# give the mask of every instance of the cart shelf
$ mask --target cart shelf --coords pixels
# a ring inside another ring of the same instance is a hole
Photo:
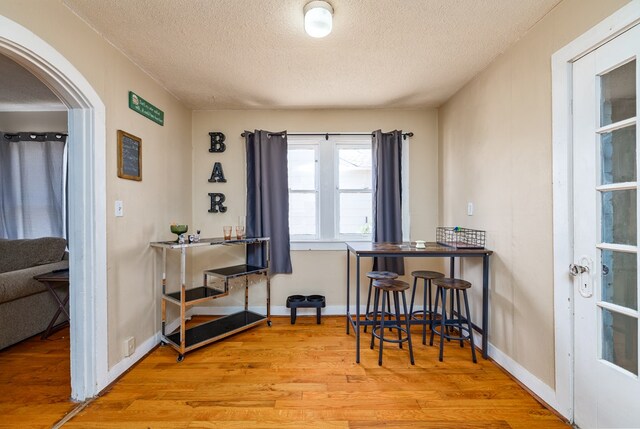
[[[185,352],[215,341],[216,341],[242,331],[262,322],[267,320],[267,317],[251,311],[242,311],[207,322],[185,330]],[[180,343],[180,330],[167,336],[166,339],[178,347]]]
[[[244,264],[240,265],[213,269],[205,271],[205,274],[217,277],[219,278],[228,279],[241,276],[253,274],[257,274],[266,272],[269,269],[265,267],[260,267]]]
[[[217,238],[203,239],[195,243],[176,243],[171,241],[150,243],[152,247],[162,249],[162,264],[163,268],[162,283],[162,341],[178,351],[178,362],[182,361],[186,352],[224,338],[254,326],[264,321],[270,326],[270,288],[269,265],[269,238],[262,237],[233,240],[225,240]],[[186,288],[186,251],[191,248],[211,246],[216,247],[221,245],[265,246],[266,261],[264,267],[244,264],[229,267],[215,268],[204,271],[203,282],[202,286]],[[237,313],[208,322],[186,329],[187,308],[202,303],[229,295],[229,281],[234,278],[245,276],[244,310]],[[248,310],[249,298],[249,282],[247,276],[253,274],[265,275],[266,291],[266,316]],[[167,284],[166,267],[167,263],[166,252],[173,250],[180,250],[180,284],[177,291],[174,286],[171,293],[167,291]],[[168,335],[165,330],[167,326],[166,302],[178,305],[180,309],[179,321],[180,327]],[[213,288],[209,281],[208,276],[223,280],[223,286]]]
[[[185,301],[186,305],[191,305],[212,299],[223,297],[228,295],[228,291],[222,291],[217,289],[204,286],[194,288],[185,290]],[[179,290],[178,292],[170,293],[164,295],[164,299],[175,304],[181,304],[181,294]]]

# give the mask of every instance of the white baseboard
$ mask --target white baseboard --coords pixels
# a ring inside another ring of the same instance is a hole
[[[116,380],[137,362],[153,349],[160,341],[160,331],[138,346],[132,355],[123,359],[108,370],[108,385]]]
[[[488,346],[488,354],[494,361],[515,378],[523,384],[536,395],[557,412],[567,418],[561,411],[563,409],[559,405],[557,399],[556,392],[553,388],[546,384],[496,347],[489,343]],[[477,346],[482,344],[480,335],[474,336],[474,340],[478,337]]]

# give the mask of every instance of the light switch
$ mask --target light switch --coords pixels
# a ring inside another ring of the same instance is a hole
[[[122,217],[124,216],[123,207],[123,201],[119,200],[116,200],[115,203],[115,216],[118,217]]]
[[[467,209],[467,215],[469,216],[473,216],[474,206],[472,202],[468,202]]]

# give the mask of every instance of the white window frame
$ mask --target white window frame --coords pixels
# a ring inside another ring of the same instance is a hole
[[[339,170],[338,147],[354,147],[361,146],[365,142],[371,145],[371,137],[362,132],[353,135],[343,134],[338,136],[329,134],[328,141],[324,135],[306,135],[288,136],[288,147],[311,145],[317,146],[316,187],[319,191],[316,205],[318,224],[317,238],[303,237],[298,235],[290,237],[290,248],[294,251],[317,250],[323,251],[332,250],[345,251],[344,241],[372,241],[372,234],[338,234],[339,228],[339,199],[338,180]],[[404,239],[408,240],[410,228],[409,209],[409,138],[403,140],[402,173],[402,195],[403,233]],[[370,190],[373,198],[373,189]]]
[[[357,140],[352,138],[337,139],[333,143],[334,179],[334,214],[333,218],[334,222],[333,228],[334,234],[338,241],[371,241],[372,237],[372,232],[367,234],[340,234],[340,197],[342,193],[369,193],[373,198],[372,180],[368,188],[356,189],[347,189],[341,190],[339,182],[339,162],[340,164],[339,153],[339,149],[359,149],[365,147],[372,148],[370,137],[357,136]],[[373,218],[370,223],[373,224]],[[371,217],[374,215],[371,212]]]
[[[288,190],[289,194],[293,193],[306,194],[315,194],[316,205],[315,203],[316,211],[315,215],[316,219],[316,228],[314,234],[298,234],[289,236],[291,241],[302,241],[300,242],[317,241],[320,237],[320,229],[321,227],[319,221],[321,217],[320,180],[320,169],[318,168],[319,164],[320,144],[316,141],[305,141],[290,143],[289,142],[287,150],[294,149],[306,149],[313,148],[314,152],[315,166],[315,190],[292,190],[290,186]]]

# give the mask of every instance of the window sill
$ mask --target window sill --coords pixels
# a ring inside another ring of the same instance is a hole
[[[290,241],[290,249],[293,251],[346,251],[345,241],[369,241],[371,240],[355,239],[351,239],[347,240],[325,241]]]

